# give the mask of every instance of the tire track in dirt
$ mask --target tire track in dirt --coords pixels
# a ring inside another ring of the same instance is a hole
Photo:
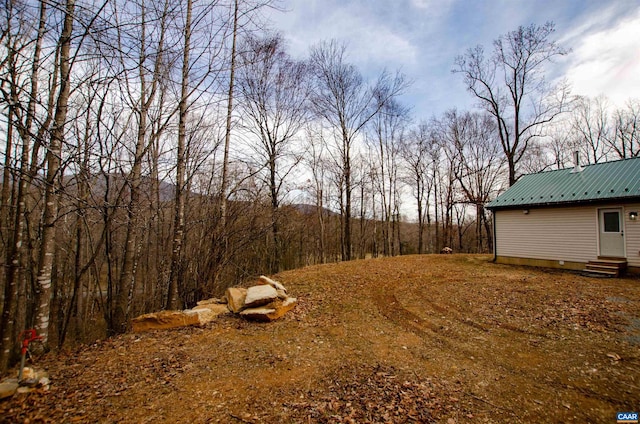
[[[397,297],[393,294],[378,293],[372,297],[379,313],[394,324],[427,340],[434,341],[439,348],[447,350],[447,354],[456,357],[458,362],[463,362],[473,357],[475,362],[480,360],[487,369],[497,369],[509,374],[509,378],[516,381],[519,386],[527,384],[538,389],[542,393],[554,393],[559,389],[571,393],[575,396],[613,404],[617,403],[615,399],[585,387],[569,385],[557,379],[549,380],[542,380],[535,369],[528,369],[511,362],[503,360],[508,356],[500,355],[502,361],[497,360],[496,355],[484,352],[480,349],[472,350],[465,347],[464,338],[452,331],[444,332],[442,326],[420,316],[404,307]],[[470,328],[475,331],[489,344],[495,346],[500,342],[495,340],[495,335],[485,336],[491,332],[488,328],[466,317],[450,304],[447,308],[430,300],[425,300],[421,303],[441,315],[440,320]],[[510,324],[502,324],[496,328],[517,334],[548,338],[546,334],[525,330]],[[491,404],[492,407],[506,412],[515,413],[508,401],[505,405]],[[482,394],[471,391],[466,395],[473,399],[482,400]]]
[[[445,348],[451,352],[463,353],[459,356],[473,356],[474,352],[465,349],[459,341],[459,337],[446,334],[443,326],[439,326],[433,322],[423,318],[403,307],[401,303],[394,294],[379,293],[372,297],[379,313],[394,324],[427,340],[434,342],[441,348]],[[443,308],[441,313],[446,311]]]
[[[469,357],[474,357],[477,353],[463,347],[463,343],[458,336],[453,337],[446,334],[440,326],[423,318],[403,307],[395,295],[391,294],[378,293],[372,297],[379,312],[389,321],[405,330],[417,335],[425,341],[435,342],[437,348],[455,357],[457,363],[467,361]],[[461,395],[470,403],[482,402],[485,412],[488,416],[497,417],[507,415],[510,422],[521,422],[509,404],[502,405],[486,401],[481,394],[470,391]],[[432,302],[426,301],[434,310],[446,315],[450,311]],[[480,329],[470,326],[477,331],[486,332],[487,330],[481,327]]]

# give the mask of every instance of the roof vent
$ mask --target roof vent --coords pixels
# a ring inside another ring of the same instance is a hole
[[[576,151],[574,153],[574,167],[571,173],[578,173],[583,171],[583,169],[580,165],[579,160],[579,153],[580,152]]]

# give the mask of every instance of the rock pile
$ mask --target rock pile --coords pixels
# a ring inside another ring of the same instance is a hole
[[[39,389],[47,391],[49,388],[50,381],[48,372],[40,369],[36,369],[28,367],[24,367],[22,373],[22,379],[18,381],[18,378],[9,378],[0,382],[0,399],[11,397],[16,393],[27,393]]]
[[[132,320],[133,332],[141,332],[158,329],[164,329],[194,325],[203,326],[223,314],[233,313],[250,320],[269,322],[281,317],[296,306],[297,299],[288,296],[286,288],[280,283],[265,276],[260,276],[255,285],[248,288],[233,287],[228,289],[222,299],[211,299],[200,301],[195,308],[179,311],[164,311],[142,315]]]

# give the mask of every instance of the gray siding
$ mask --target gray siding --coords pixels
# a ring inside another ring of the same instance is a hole
[[[640,211],[640,203],[631,205],[591,206],[557,208],[529,209],[529,214],[524,214],[523,209],[495,211],[496,237],[497,256],[579,262],[586,262],[596,259],[599,251],[598,242],[598,209],[619,207],[623,209],[627,261],[630,266],[640,267],[640,218],[632,222],[628,216],[629,211]]]
[[[566,208],[531,209],[529,214],[525,215],[522,209],[502,211],[496,211],[495,217],[496,223],[496,237],[497,255],[513,257],[584,262],[597,258],[598,254],[597,243],[597,209],[593,207],[572,207]]]
[[[625,223],[624,227],[625,231],[626,249],[627,260],[630,267],[631,266],[640,267],[640,217],[634,221],[630,220],[628,215],[630,211],[636,211],[640,213],[640,203],[636,204],[626,205],[624,209],[624,217]]]

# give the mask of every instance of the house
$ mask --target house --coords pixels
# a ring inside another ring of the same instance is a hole
[[[529,265],[593,271],[602,274],[618,275],[619,271],[626,267],[631,272],[640,273],[640,157],[623,160],[580,166],[577,162],[574,168],[543,172],[522,176],[512,187],[485,206],[494,213],[494,259],[500,263]]]

